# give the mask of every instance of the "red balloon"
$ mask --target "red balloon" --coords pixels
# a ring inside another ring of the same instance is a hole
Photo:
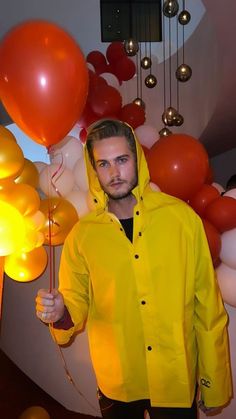
[[[208,184],[212,184],[214,180],[214,172],[212,167],[210,166],[209,165],[208,173],[206,179],[205,183],[206,182]]]
[[[220,234],[214,226],[208,221],[204,219],[205,220],[202,220],[208,242],[209,248],[214,265],[216,265],[217,264],[219,260],[219,256],[221,248],[221,238]]]
[[[86,142],[87,136],[87,130],[84,128],[83,127],[79,134],[80,141],[84,144]]]
[[[93,65],[95,71],[101,67],[105,65],[107,65],[106,58],[102,52],[95,50],[93,51],[91,51],[87,56],[86,61]]]
[[[107,48],[106,55],[107,59],[110,64],[117,64],[115,63],[121,59],[121,58],[126,57],[126,55],[123,43],[122,42],[114,41],[116,42],[112,42]]]
[[[94,122],[98,119],[97,115],[92,111],[88,103],[89,102],[87,102],[83,112],[78,122],[78,125],[83,128],[87,128],[88,127]]]
[[[206,207],[204,217],[216,227],[218,231],[222,232],[236,228],[236,199],[226,196],[220,196],[213,201]]]
[[[209,165],[207,152],[199,141],[189,135],[181,134],[173,134],[166,137],[163,137],[152,146],[148,154],[148,164],[150,173],[151,181],[158,185],[162,191],[170,194],[184,200],[187,200],[197,192],[204,183],[208,172]]]
[[[131,59],[126,56],[122,58],[114,64],[112,65],[113,71],[113,72],[120,81],[127,81],[134,77],[134,76],[136,72],[136,68],[135,64]]]
[[[212,201],[220,196],[220,194],[218,190],[213,186],[208,184],[203,184],[201,188],[198,190],[194,196],[190,198],[189,203],[190,206],[202,217],[204,213],[206,208]]]
[[[72,37],[57,25],[43,21],[30,21],[17,26],[7,34],[0,45],[0,97],[10,116],[27,135],[38,143],[47,146],[57,143],[67,134],[80,117],[86,101],[88,86],[88,73],[86,61],[78,45]]]
[[[103,117],[107,115],[116,114],[120,111],[122,103],[122,99],[120,94],[117,89],[111,86],[107,85],[108,86],[103,86],[96,89],[91,97],[89,97],[89,103],[91,108],[94,113],[100,117]]]
[[[140,106],[136,104],[132,103],[123,106],[120,113],[120,119],[125,122],[126,122],[134,129],[141,125],[143,125],[145,121],[145,113],[144,109]]]

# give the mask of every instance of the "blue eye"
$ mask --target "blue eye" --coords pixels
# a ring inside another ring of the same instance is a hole
[[[98,167],[102,167],[100,168],[107,167],[108,166],[108,162],[104,161],[98,163]]]
[[[120,158],[119,158],[118,162],[121,164],[123,164],[127,162],[128,160],[128,158],[126,157],[122,157]]]

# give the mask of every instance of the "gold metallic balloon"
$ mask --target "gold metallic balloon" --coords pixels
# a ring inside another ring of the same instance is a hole
[[[152,65],[152,61],[150,57],[145,56],[145,58],[144,56],[141,60],[141,67],[144,69],[149,69]]]
[[[40,406],[30,406],[32,407],[28,408],[22,412],[18,419],[50,419],[50,416],[46,410]]]
[[[176,115],[177,114],[177,110],[176,109],[172,107],[168,107],[163,113],[162,116],[162,120],[165,125],[169,126],[173,126],[174,124],[174,118]]]
[[[35,188],[28,184],[22,184],[24,183],[20,184],[15,184],[15,188],[10,189],[9,193],[7,197],[7,202],[17,208],[20,213],[24,216],[27,216],[32,214],[39,210],[40,204],[40,198],[38,193]]]
[[[183,10],[178,16],[178,20],[181,25],[185,25],[189,23],[191,19],[191,15],[187,10]]]
[[[19,175],[15,180],[16,183],[22,183],[31,185],[32,187],[37,188],[39,183],[39,173],[34,163],[29,160],[25,158],[24,161],[24,165],[23,169]]]
[[[177,68],[176,72],[176,76],[177,80],[181,82],[185,82],[189,80],[190,79],[192,75],[192,71],[191,67],[186,64],[182,64]]]
[[[176,0],[165,0],[163,6],[163,12],[166,17],[170,18],[174,17],[178,13],[179,7],[178,1]]]
[[[135,104],[141,107],[145,110],[146,106],[144,101],[139,97],[138,97],[134,99],[133,102]]]
[[[1,129],[0,138],[0,180],[5,179],[11,179],[16,177],[22,170],[24,166],[24,156],[22,151],[18,144],[9,137],[8,133],[6,139],[5,135],[5,131]]]
[[[15,136],[14,136],[10,130],[5,127],[1,125],[0,126],[0,141],[1,139],[8,140],[12,140],[16,142]]]
[[[41,201],[40,211],[45,215],[46,219],[44,227],[40,230],[45,234],[45,244],[58,245],[63,244],[66,237],[73,226],[78,220],[78,216],[77,212],[75,208],[70,202],[65,199],[61,198],[53,197],[54,198],[45,199]]]
[[[163,127],[165,128],[162,128],[159,132],[160,137],[165,137],[172,134],[172,130],[171,132],[167,127]]]
[[[137,41],[131,38],[129,39],[124,41],[124,47],[126,54],[126,55],[131,56],[135,56],[137,53],[139,49],[139,45]]]
[[[146,87],[151,88],[155,87],[157,83],[157,79],[156,78],[153,74],[149,74],[145,79],[145,83]]]

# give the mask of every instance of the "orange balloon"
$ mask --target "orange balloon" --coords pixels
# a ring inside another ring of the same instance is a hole
[[[78,215],[76,210],[72,204],[68,201],[62,198],[53,197],[53,198],[45,199],[41,201],[40,211],[42,211],[46,217],[45,227],[41,230],[45,236],[45,244],[50,244],[50,234],[51,236],[51,245],[59,245],[63,244],[66,237],[73,226],[78,220]]]
[[[38,192],[31,186],[27,184],[15,184],[15,188],[12,188],[9,194],[8,193],[8,198],[7,202],[9,203],[19,210],[19,211],[22,215],[27,216],[32,214],[39,210],[40,204],[40,198]]]
[[[188,200],[191,196],[195,194],[199,188],[203,185],[207,176],[209,168],[208,155],[202,144],[194,138],[185,134],[173,134],[166,137],[163,137],[153,145],[149,151],[147,159],[150,172],[151,181],[158,185],[162,191],[168,193],[184,200]]]
[[[35,188],[37,188],[39,184],[39,173],[36,167],[33,162],[25,158],[24,160],[24,164],[23,169],[19,175],[15,180],[15,183],[19,184],[22,183],[30,185]]]
[[[1,139],[6,140],[12,140],[16,142],[16,141],[15,137],[10,130],[5,127],[1,125],[0,126],[0,141]]]
[[[26,282],[31,281],[39,277],[44,271],[47,265],[47,259],[48,261],[47,253],[44,247],[40,247],[36,248],[29,252],[14,253],[8,256],[6,256],[5,261],[4,269],[6,274],[11,278],[19,282]]]
[[[24,164],[24,157],[23,153],[21,149],[17,143],[11,139],[7,138],[5,140],[4,136],[0,136],[0,180],[5,179],[12,179],[16,177],[20,172],[23,168]]]
[[[88,72],[86,62],[79,46],[71,36],[56,24],[44,21],[36,20],[19,24],[7,33],[0,46],[0,85],[1,99],[10,116],[27,135],[38,143],[47,147],[58,142],[65,137],[78,120],[85,104],[88,90]]]

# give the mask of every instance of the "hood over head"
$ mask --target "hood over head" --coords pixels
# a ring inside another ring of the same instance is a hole
[[[124,122],[111,119],[102,119],[93,124],[89,128],[87,138],[94,132],[104,128],[104,126],[109,126],[109,123],[114,126],[116,123],[124,125],[128,128],[133,135],[136,147],[137,157],[138,184],[132,191],[138,202],[146,187],[149,183],[150,179],[149,172],[145,156],[142,147],[138,141],[131,126]],[[84,155],[85,161],[90,192],[92,196],[95,208],[95,209],[99,210],[103,210],[107,208],[108,197],[101,187],[95,170],[90,159],[87,145],[86,141],[84,149]],[[103,139],[113,136],[119,136],[119,134],[114,134],[108,135]]]

